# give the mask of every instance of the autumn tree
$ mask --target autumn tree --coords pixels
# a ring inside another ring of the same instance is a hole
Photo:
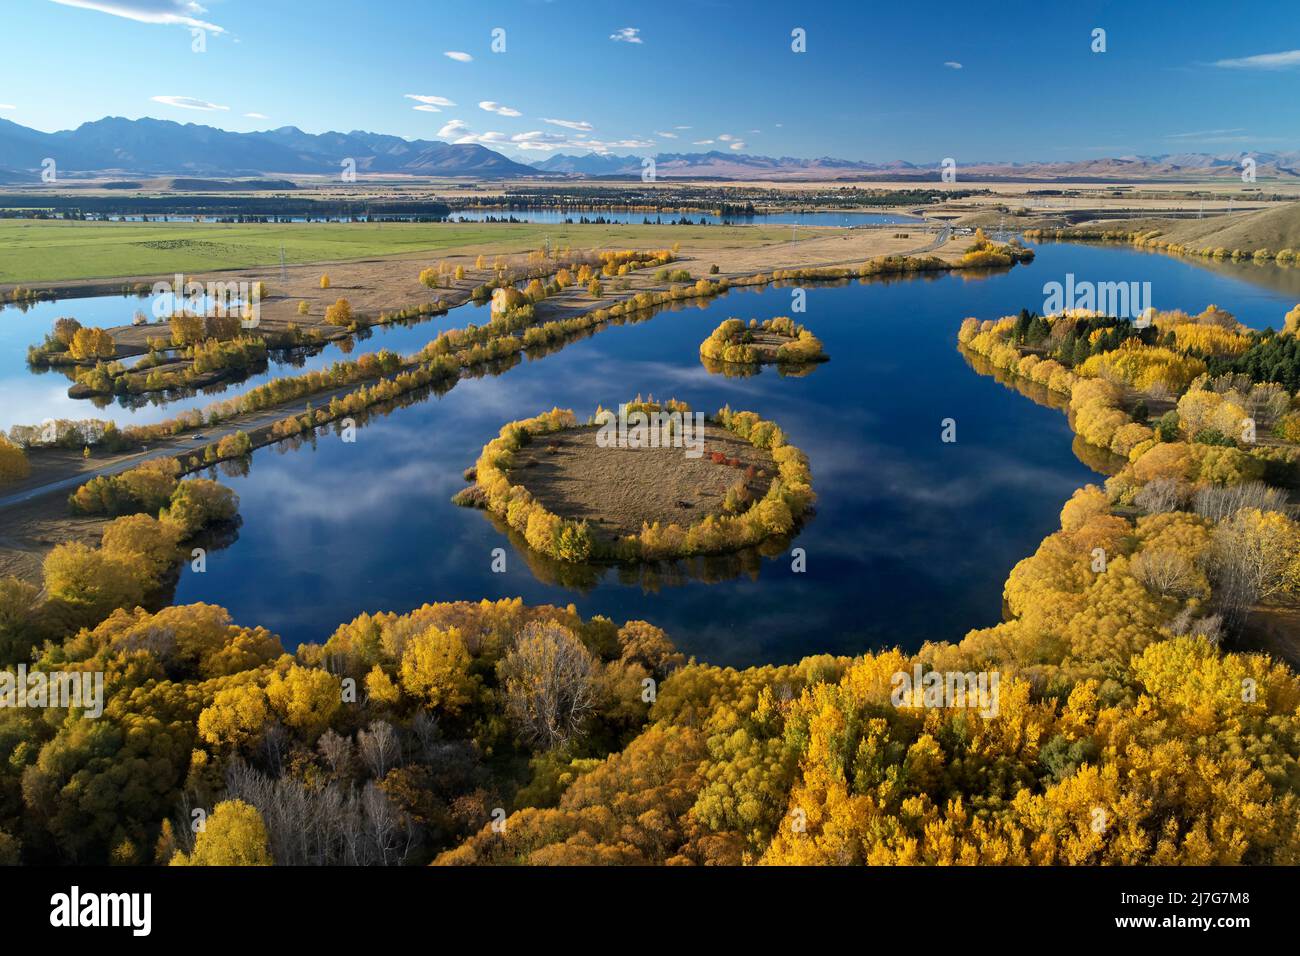
[[[172,344],[178,346],[188,346],[202,341],[205,334],[205,325],[204,318],[200,315],[181,311],[173,314],[169,320],[169,325]]]
[[[30,472],[30,466],[25,452],[21,447],[0,436],[0,483],[18,481],[27,477]]]
[[[197,728],[202,739],[214,746],[236,749],[257,740],[263,732],[269,718],[266,693],[256,683],[247,683],[224,688],[216,693],[212,703],[199,714]]]
[[[291,664],[286,674],[274,673],[266,687],[266,696],[272,710],[286,725],[299,731],[312,741],[326,729],[342,705],[341,685],[337,678],[325,671]]]
[[[326,308],[325,315],[325,321],[330,324],[345,327],[352,324],[354,317],[350,302],[345,298],[339,298],[331,305]]]
[[[101,548],[108,552],[130,558],[138,574],[142,587],[147,591],[155,587],[176,562],[182,529],[174,523],[160,520],[145,514],[119,517],[106,526],[101,536]]]
[[[27,660],[30,652],[39,635],[33,616],[39,602],[39,588],[10,575],[0,579],[0,667],[6,667]]]
[[[240,800],[228,800],[217,804],[206,820],[204,828],[198,834],[193,851],[189,855],[179,852],[170,862],[175,866],[269,866],[273,864],[266,828],[259,812],[252,806]]]
[[[468,673],[471,660],[459,629],[452,627],[445,630],[435,627],[430,627],[411,637],[401,658],[400,675],[403,689],[409,694],[426,702],[429,707],[442,709],[454,714],[471,701],[473,686]]]
[[[56,319],[53,325],[53,335],[55,339],[66,347],[71,345],[74,335],[82,326],[78,320],[72,317],[61,317]]]
[[[46,557],[43,566],[43,581],[50,595],[102,615],[115,608],[135,606],[143,599],[144,590],[132,556],[101,549],[90,548],[79,542],[68,542],[55,546]]]
[[[238,514],[238,498],[231,489],[209,479],[188,479],[177,486],[164,513],[165,518],[175,523],[181,530],[184,537],[189,537],[204,527],[233,520]]]
[[[103,329],[91,327],[83,327],[78,329],[73,336],[69,346],[69,351],[73,358],[80,360],[99,358],[110,358],[115,354],[116,348],[113,337]]]

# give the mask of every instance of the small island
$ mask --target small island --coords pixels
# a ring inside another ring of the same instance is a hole
[[[723,408],[710,418],[681,402],[638,398],[613,411],[601,408],[584,424],[571,411],[558,409],[504,426],[465,476],[474,483],[453,498],[456,504],[485,508],[523,536],[530,548],[565,562],[609,561],[632,562],[734,552],[790,535],[815,501],[807,457],[787,441],[781,428],[751,412]]]
[[[753,374],[761,364],[776,364],[783,373],[807,371],[817,364],[829,360],[821,341],[805,327],[783,315],[762,321],[751,319],[748,324],[737,318],[730,318],[721,323],[700,346],[701,361],[710,372]]]

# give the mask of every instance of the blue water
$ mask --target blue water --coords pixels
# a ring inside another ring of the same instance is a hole
[[[258,450],[246,476],[224,478],[240,496],[244,524],[234,545],[210,554],[206,574],[183,573],[175,600],[225,604],[241,623],[261,623],[280,634],[288,646],[326,639],[336,625],[363,611],[407,610],[428,601],[522,596],[529,603],[575,604],[581,613],[645,619],[665,628],[682,649],[712,662],[739,665],[942,640],[1000,621],[1002,585],[1010,568],[1057,526],[1059,510],[1074,488],[1102,477],[1074,456],[1066,417],[975,373],[954,347],[956,330],[964,316],[991,317],[1042,306],[1042,285],[1073,271],[1077,281],[1151,280],[1156,305],[1198,311],[1211,300],[1253,325],[1277,324],[1295,299],[1247,270],[1225,271],[1118,247],[1045,245],[1032,265],[997,274],[961,274],[809,288],[804,321],[822,338],[832,360],[803,378],[783,378],[769,368],[751,379],[711,375],[699,364],[698,344],[721,320],[790,314],[790,288],[738,291],[705,304],[660,313],[645,323],[611,328],[499,375],[462,382],[448,393],[370,420],[348,445],[330,433],[311,445]],[[807,572],[793,573],[789,553],[668,570],[656,580],[626,569],[562,570],[514,545],[483,513],[451,505],[465,469],[504,422],[560,405],[586,415],[598,402],[610,407],[638,392],[679,397],[708,412],[726,403],[775,419],[811,458],[818,513],[791,544],[806,550]],[[491,551],[501,546],[509,554],[506,574],[491,572]],[[956,419],[957,443],[940,442],[941,420]]]
[[[148,424],[170,418],[183,409],[198,408],[241,394],[271,379],[318,369],[348,357],[345,344],[330,341],[314,354],[272,355],[265,370],[238,381],[218,384],[197,392],[157,393],[90,400],[69,398],[67,390],[72,380],[60,369],[33,370],[26,361],[27,346],[41,343],[59,316],[74,316],[84,325],[107,327],[130,324],[137,309],[150,314],[150,299],[133,296],[114,295],[33,303],[24,310],[12,305],[0,310],[0,430],[7,430],[15,424],[35,424],[50,419],[103,419],[125,424]],[[384,348],[403,354],[417,351],[444,329],[483,319],[479,308],[471,305],[450,314],[373,327],[368,336],[357,341],[351,355]],[[166,326],[160,326],[159,335],[167,335]]]

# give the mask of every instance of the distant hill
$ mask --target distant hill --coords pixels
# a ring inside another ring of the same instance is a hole
[[[264,191],[292,191],[298,188],[297,184],[290,180],[278,179],[204,179],[173,177],[164,177],[135,184],[136,188],[143,188],[151,190],[178,192],[241,192]]]
[[[33,173],[0,167],[0,184],[8,185],[33,183],[39,181],[39,177]]]
[[[0,183],[38,182],[43,160],[53,158],[60,173],[121,178],[177,177],[183,180],[258,178],[280,175],[337,175],[350,159],[359,173],[467,177],[486,179],[541,177],[640,178],[644,160],[638,155],[593,154],[557,154],[527,166],[479,144],[416,140],[359,130],[310,134],[292,126],[241,134],[203,125],[146,118],[136,120],[108,117],[70,129],[47,134],[0,118]],[[1179,180],[1231,181],[1240,175],[1244,154],[1183,153],[1154,156],[1131,156],[1055,162],[958,161],[959,182],[1117,182]],[[773,157],[728,150],[695,153],[660,153],[654,157],[657,179],[792,180],[890,180],[922,183],[940,181],[940,163],[876,163],[830,157]],[[1300,179],[1300,152],[1251,154],[1259,181]]]
[[[538,171],[477,144],[454,144],[423,140],[409,141],[398,137],[365,132],[309,134],[294,127],[251,133],[235,133],[207,126],[146,118],[137,120],[109,117],[68,130],[47,134],[0,118],[0,170],[39,171],[45,157],[53,158],[62,173],[124,173],[134,175],[201,177],[252,177],[270,174],[338,174],[345,160],[354,160],[358,172],[492,178],[538,176]]]
[[[959,178],[965,182],[1060,181],[1125,182],[1151,180],[1231,180],[1240,176],[1244,153],[1217,155],[1187,153],[1147,157],[1133,156],[1075,161],[1014,163],[979,161],[958,164]],[[657,178],[716,178],[742,180],[879,180],[935,182],[940,180],[941,165],[904,162],[874,163],[825,157],[813,159],[779,158],[733,152],[712,151],[701,153],[659,153],[654,158]],[[542,172],[573,176],[598,177],[640,177],[642,170],[642,157],[592,153],[584,155],[557,154],[533,165]],[[1256,177],[1261,180],[1291,180],[1300,178],[1300,153],[1249,153],[1256,162]]]
[[[1172,219],[1151,217],[1125,220],[1108,220],[1100,223],[1080,224],[1077,228],[1083,232],[1100,228],[1131,232],[1158,231],[1161,239],[1196,249],[1222,247],[1230,251],[1238,249],[1245,253],[1253,253],[1260,249],[1267,249],[1275,253],[1283,249],[1300,250],[1300,202],[1254,211],[1214,216],[1202,219]]]

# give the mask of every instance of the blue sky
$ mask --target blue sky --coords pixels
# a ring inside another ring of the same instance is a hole
[[[1130,3],[1003,2],[995,4],[701,0],[647,4],[574,0],[205,0],[202,6],[182,0],[5,0],[6,49],[0,61],[0,117],[48,131],[109,115],[155,117],[245,131],[292,124],[310,132],[363,129],[409,137],[483,143],[516,158],[539,160],[556,151],[638,153],[718,150],[761,154],[890,161],[1066,160],[1107,155],[1295,150],[1300,147],[1300,24],[1293,2],[1228,5],[1203,1]],[[206,52],[194,53],[194,25],[206,25]],[[806,53],[792,52],[791,30],[806,30]],[[1106,52],[1092,52],[1094,27],[1105,29]],[[505,30],[505,52],[491,51],[493,29]]]

